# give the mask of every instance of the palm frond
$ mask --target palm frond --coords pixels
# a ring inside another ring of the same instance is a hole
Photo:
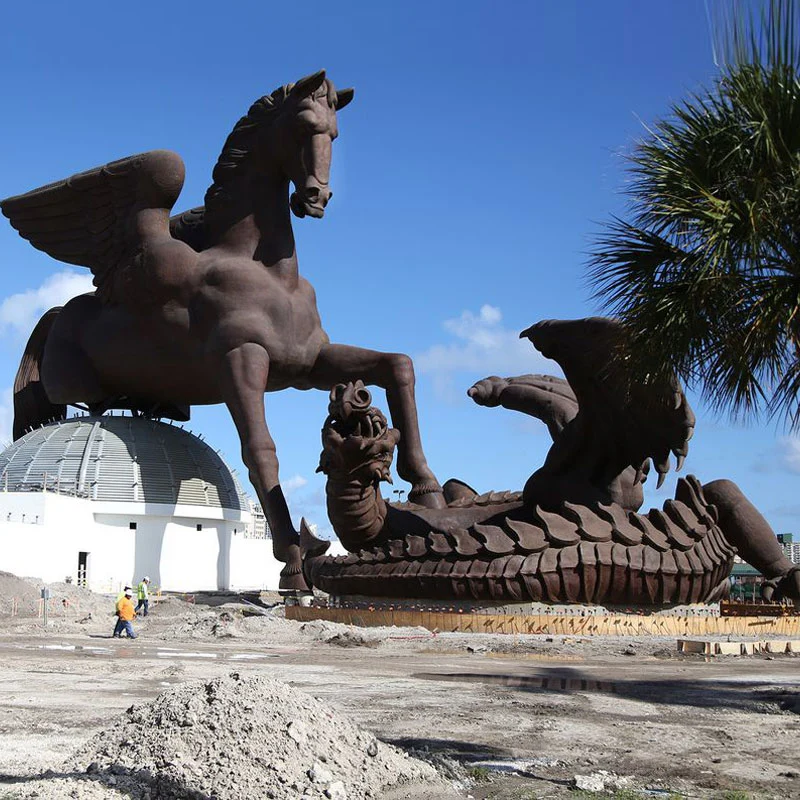
[[[697,384],[712,407],[744,416],[766,410],[800,425],[800,395],[791,396],[797,375],[800,287],[800,43],[798,7],[790,0],[770,0],[759,17],[736,14],[718,44],[724,57],[721,74],[708,91],[696,93],[672,108],[669,117],[652,124],[629,158],[631,179],[627,192],[630,201],[627,219],[612,218],[591,251],[588,275],[596,299],[629,326],[636,349],[631,364],[644,375],[673,370],[686,382]]]

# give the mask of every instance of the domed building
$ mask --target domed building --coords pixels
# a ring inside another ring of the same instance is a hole
[[[272,541],[261,510],[250,501],[220,455],[198,437],[179,427],[135,416],[86,416],[55,422],[29,432],[0,453],[0,569],[53,581],[72,579],[97,591],[113,591],[149,575],[152,587],[175,591],[226,590],[277,588],[281,565],[272,557]]]

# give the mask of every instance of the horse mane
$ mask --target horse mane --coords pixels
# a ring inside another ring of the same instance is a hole
[[[213,182],[205,194],[205,211],[212,213],[223,209],[231,200],[229,189],[232,182],[245,173],[251,153],[252,140],[257,131],[265,125],[269,124],[288,96],[295,84],[287,84],[260,98],[253,103],[246,114],[235,125],[225,142],[212,173]]]

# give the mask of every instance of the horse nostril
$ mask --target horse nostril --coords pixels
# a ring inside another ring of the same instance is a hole
[[[319,188],[311,186],[307,188],[305,192],[306,197],[309,201],[314,202],[318,201],[320,192]]]

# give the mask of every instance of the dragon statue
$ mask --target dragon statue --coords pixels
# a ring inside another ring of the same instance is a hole
[[[483,601],[661,605],[712,602],[725,596],[736,552],[765,575],[764,596],[800,599],[800,567],[787,559],[767,522],[732,481],[719,480],[703,485],[692,475],[678,481],[675,496],[659,509],[640,514],[644,482],[653,464],[661,486],[673,454],[681,468],[696,421],[677,380],[642,379],[629,373],[625,352],[629,344],[620,323],[603,317],[579,320],[541,322],[522,332],[542,354],[558,362],[567,379],[538,375],[483,379],[467,392],[479,406],[501,406],[535,416],[545,423],[554,441],[542,466],[528,480],[523,491],[479,494],[460,481],[450,480],[443,486],[447,507],[432,509],[413,503],[390,504],[380,496],[380,482],[390,481],[390,466],[400,434],[371,403],[371,395],[360,381],[332,389],[319,469],[326,474],[328,518],[349,555],[331,557],[303,523],[300,538],[307,582],[331,594]]]

